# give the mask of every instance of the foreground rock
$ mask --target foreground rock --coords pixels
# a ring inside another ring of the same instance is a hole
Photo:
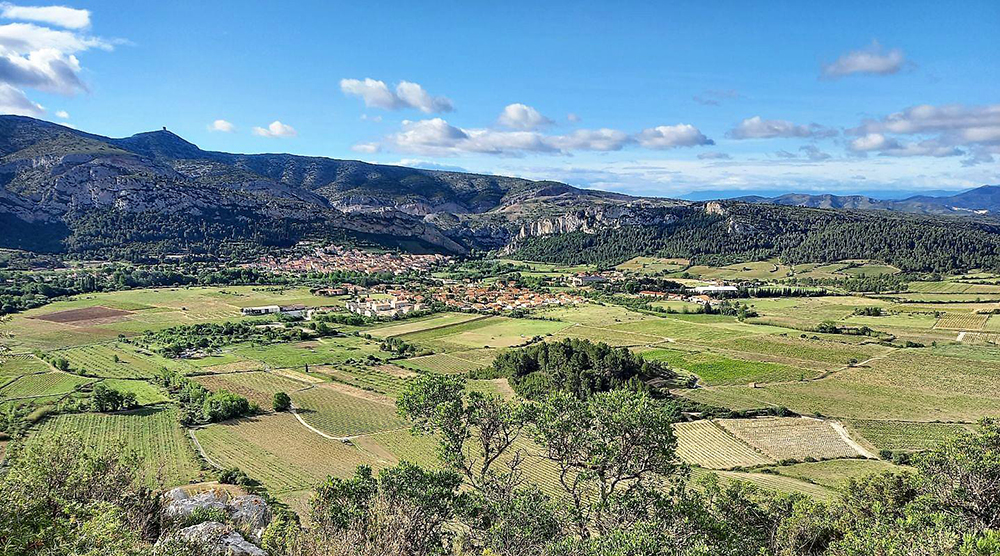
[[[272,513],[267,503],[262,497],[254,495],[244,495],[232,497],[225,490],[213,489],[192,495],[181,488],[175,488],[164,495],[165,504],[163,515],[168,522],[183,523],[203,512],[214,512],[226,515],[231,526],[225,526],[240,540],[249,545],[242,535],[234,531],[234,527],[248,532],[252,541],[259,542],[263,532],[272,519]],[[203,523],[182,529],[174,536],[188,533],[200,535],[209,532],[215,533],[217,529],[196,530]],[[226,544],[220,539],[219,543]]]
[[[241,534],[237,532],[230,526],[218,522],[210,521],[182,529],[170,537],[171,540],[197,544],[210,554],[222,556],[268,556],[267,552],[246,540]]]

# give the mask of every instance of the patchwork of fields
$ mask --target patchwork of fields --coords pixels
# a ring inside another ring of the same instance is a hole
[[[744,322],[728,316],[634,311],[618,305],[592,303],[537,311],[531,318],[449,313],[364,327],[339,326],[346,335],[267,345],[234,344],[201,359],[170,359],[139,349],[120,338],[179,324],[239,320],[239,307],[268,304],[328,305],[335,302],[299,288],[179,288],[94,294],[61,301],[14,316],[12,345],[19,355],[0,363],[0,409],[22,402],[41,409],[99,380],[118,390],[133,392],[144,409],[126,414],[68,414],[42,419],[31,434],[83,431],[87,442],[100,447],[120,439],[143,456],[148,474],[175,485],[197,479],[213,466],[238,466],[284,499],[297,499],[328,475],[347,476],[361,463],[379,468],[405,459],[436,467],[433,439],[413,436],[394,408],[394,398],[418,373],[466,374],[488,367],[501,350],[534,342],[578,338],[620,346],[698,378],[698,387],[673,391],[696,402],[735,410],[785,407],[800,415],[819,415],[845,423],[851,438],[869,450],[915,451],[929,448],[968,429],[982,416],[1000,416],[1000,347],[1000,316],[984,314],[998,304],[956,297],[1000,295],[1000,286],[946,281],[914,284],[907,296],[838,296],[747,299],[759,315]],[[698,420],[676,424],[679,457],[697,470],[717,469],[723,480],[746,479],[761,485],[827,498],[847,477],[887,468],[888,463],[855,459],[860,453],[825,420],[791,418]],[[177,407],[149,380],[164,368],[186,374],[210,390],[230,390],[258,403],[266,412],[255,417],[210,425],[192,432],[209,461],[199,462],[196,446],[177,423]],[[820,277],[896,273],[896,269],[862,262],[788,266],[770,262],[731,265],[723,268],[688,267],[688,262],[636,259],[622,266],[628,270],[668,276],[686,268],[694,278],[783,278],[788,275]],[[815,326],[827,321],[850,327],[867,326],[893,339],[880,344],[878,337],[816,333]],[[469,381],[469,389],[514,398],[514,393],[504,379]],[[397,338],[419,349],[404,360],[379,348],[382,338]],[[556,479],[552,467],[533,460],[526,474],[550,488]],[[269,412],[275,391],[289,392],[298,414]],[[59,372],[31,351],[48,358],[66,358],[71,372]],[[835,461],[777,466],[779,460],[833,459]],[[559,276],[558,270],[541,264],[532,273]],[[858,314],[876,306],[883,315]]]

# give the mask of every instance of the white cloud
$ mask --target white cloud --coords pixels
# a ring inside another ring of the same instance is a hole
[[[223,119],[218,119],[209,124],[208,129],[209,131],[231,133],[235,131],[236,129],[235,125],[230,122]]]
[[[634,144],[653,149],[664,149],[674,147],[715,144],[694,127],[686,124],[651,128],[632,136],[624,131],[608,128],[575,130],[565,134],[547,134],[534,130],[501,130],[485,128],[462,128],[452,125],[440,117],[417,121],[404,121],[400,131],[386,138],[385,146],[403,152],[440,156],[458,155],[464,153],[478,153],[511,156],[519,156],[530,153],[568,154],[575,151],[618,151],[629,145]]]
[[[850,142],[849,149],[855,153],[876,152],[886,156],[923,156],[940,157],[961,155],[968,151],[970,155],[966,165],[973,165],[990,161],[989,147],[1000,146],[1000,104],[981,106],[947,105],[942,106],[924,105],[913,106],[879,119],[868,119],[847,132],[858,137]],[[894,136],[914,136],[916,140],[906,141]]]
[[[503,126],[514,129],[527,130],[534,130],[552,124],[552,120],[544,116],[534,108],[521,103],[515,103],[506,106],[498,118],[498,123]]]
[[[704,145],[715,145],[714,141],[708,138],[697,128],[689,124],[680,124],[672,126],[659,126],[643,130],[635,138],[642,147],[653,149],[663,149]]]
[[[701,160],[731,160],[732,158],[729,154],[720,152],[704,152],[706,153],[701,153],[696,157]]]
[[[90,11],[83,9],[78,9],[62,6],[17,6],[6,2],[0,4],[0,17],[11,19],[45,23],[71,29],[83,29],[90,26]]]
[[[372,154],[379,152],[381,150],[379,145],[376,143],[360,143],[354,145],[351,147],[353,151],[361,153]]]
[[[35,117],[43,115],[45,111],[43,107],[39,104],[35,103],[28,99],[24,92],[8,84],[0,83],[0,113]]]
[[[852,51],[839,57],[835,62],[823,66],[822,75],[828,78],[837,78],[853,74],[888,75],[897,73],[904,65],[906,61],[903,51],[897,48],[886,51],[877,41],[873,41],[871,45],[865,49]]]
[[[269,124],[267,128],[255,127],[252,129],[253,134],[264,137],[293,137],[297,135],[297,131],[292,127],[277,120]]]
[[[567,121],[568,121],[572,123],[577,123],[581,121],[582,119],[580,116],[574,113],[569,113],[566,117]]]
[[[367,114],[362,114],[359,119],[362,121],[370,121],[378,123],[383,119],[381,115],[370,116]]]
[[[728,137],[735,139],[789,138],[823,138],[833,136],[836,132],[817,124],[801,125],[785,120],[763,120],[759,115],[745,119],[738,125],[727,133]]]
[[[0,46],[5,51],[5,55],[14,54],[24,55],[37,50],[53,49],[66,54],[73,54],[96,48],[104,50],[113,50],[112,42],[99,38],[81,34],[77,32],[50,28],[27,23],[11,23],[0,26]]]
[[[60,111],[55,112],[55,116],[61,119],[69,119],[70,117],[69,113],[67,111],[63,110],[58,110]]]
[[[383,81],[367,78],[362,81],[355,79],[341,79],[340,84],[341,89],[345,94],[362,98],[366,106],[394,110],[409,108],[415,108],[425,113],[448,112],[453,111],[453,105],[447,97],[433,97],[419,84],[406,81],[400,81],[393,92]]]

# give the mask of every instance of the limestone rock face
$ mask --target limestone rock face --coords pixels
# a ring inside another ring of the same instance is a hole
[[[246,540],[241,534],[233,530],[230,526],[217,522],[205,522],[200,524],[185,528],[174,534],[173,539],[194,543],[203,547],[211,554],[222,556],[268,556],[267,552]]]
[[[168,501],[164,510],[164,517],[173,520],[185,519],[198,509],[215,509],[229,512],[228,508],[222,494],[212,490],[200,493],[193,496],[189,495],[180,488],[176,488],[168,492],[165,496]]]
[[[272,512],[264,499],[259,496],[253,495],[238,496],[229,501],[227,506],[231,519],[236,523],[242,524],[252,529],[255,540],[259,540],[262,533],[272,519]]]

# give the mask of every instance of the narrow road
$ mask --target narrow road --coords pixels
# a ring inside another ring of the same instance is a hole
[[[838,434],[843,440],[860,454],[865,457],[871,459],[878,459],[877,456],[869,451],[852,439],[842,423],[835,421],[826,421]]]
[[[204,450],[194,433],[193,429],[188,429],[188,434],[194,445],[197,450],[203,459],[213,467],[217,469],[223,469],[223,467],[212,460],[207,454]]]

